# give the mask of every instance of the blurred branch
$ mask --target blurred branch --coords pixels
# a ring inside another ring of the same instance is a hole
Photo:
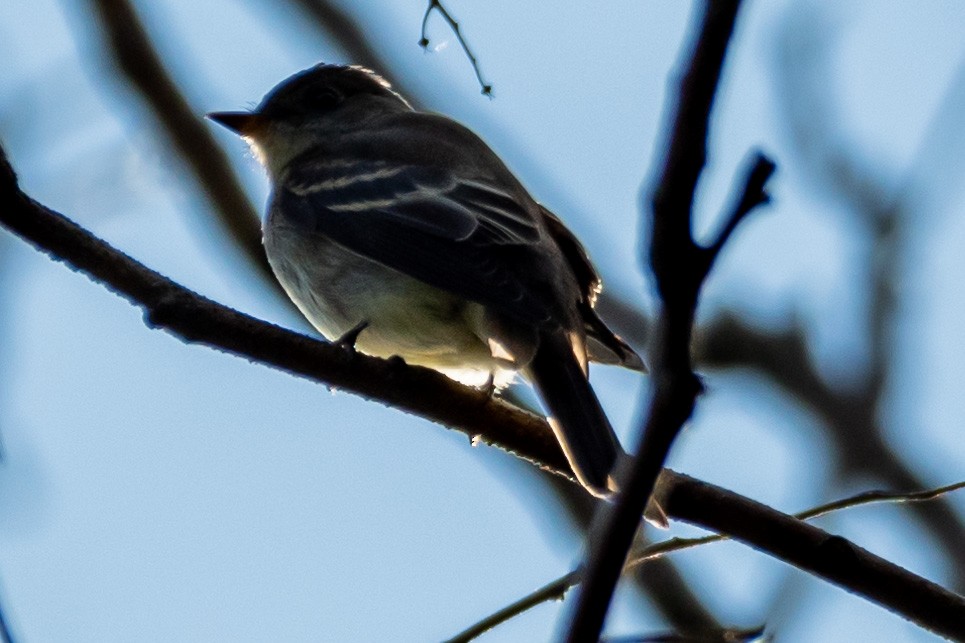
[[[259,270],[266,281],[287,301],[271,272],[261,242],[260,218],[235,175],[227,158],[196,111],[188,103],[163,65],[133,7],[127,0],[89,0],[108,44],[113,61],[153,114],[164,136],[192,171],[197,182],[225,230]]]
[[[271,325],[206,299],[138,263],[59,214],[34,201],[20,191],[14,171],[0,147],[0,223],[54,259],[62,261],[145,310],[145,322],[153,328],[164,328],[188,342],[198,343],[383,402],[453,428],[518,455],[547,470],[572,475],[547,421],[491,397],[485,392],[465,387],[430,369],[405,365],[401,360],[372,358]],[[668,470],[664,471],[669,515],[732,537],[848,589],[898,613],[934,632],[963,634],[961,616],[965,611],[964,599],[850,543],[737,494]]]
[[[812,360],[803,329],[793,327],[782,331],[762,331],[749,326],[732,314],[725,313],[699,330],[696,340],[696,355],[708,367],[749,368],[763,375],[793,398],[800,400],[819,417],[849,473],[877,477],[890,486],[901,488],[922,488],[926,486],[893,451],[884,440],[876,415],[877,407],[868,403],[865,392],[836,391],[824,380]],[[946,555],[956,562],[951,567],[958,587],[965,583],[965,548],[961,547],[965,526],[951,505],[943,501],[926,506],[912,506],[913,513],[939,540]]]
[[[868,597],[907,619],[937,634],[954,640],[965,638],[965,598],[944,589],[933,595],[925,587],[936,587],[932,583],[882,559],[838,536],[832,535],[801,521],[753,501],[727,506],[732,492],[704,483],[681,485],[680,480],[688,476],[673,474],[675,483],[668,495],[667,512],[676,518],[706,527],[714,523],[712,529],[810,572],[860,595]]]
[[[928,486],[895,453],[884,440],[873,408],[869,408],[859,393],[835,390],[821,375],[813,361],[804,330],[797,326],[775,330],[755,329],[733,313],[723,312],[695,332],[695,358],[698,364],[711,368],[745,368],[761,375],[791,398],[803,402],[818,418],[848,474],[878,477],[885,484],[897,488],[922,488]],[[965,537],[965,524],[950,503],[944,499],[927,505],[910,504],[908,509],[936,537],[944,552],[954,563],[949,566],[957,587],[965,586],[965,548],[959,546]],[[651,319],[619,296],[603,291],[598,308],[603,318],[632,345],[643,346],[648,340]]]
[[[620,490],[612,507],[603,508],[598,528],[591,533],[585,579],[568,628],[567,640],[572,643],[598,640],[628,550],[675,437],[691,414],[702,386],[693,371],[690,351],[695,310],[702,285],[729,234],[750,211],[767,200],[763,188],[774,169],[774,163],[758,154],[737,205],[726,220],[717,241],[704,249],[692,237],[692,207],[698,180],[705,164],[710,112],[741,1],[717,1],[704,4],[700,31],[677,97],[673,97],[676,113],[673,118],[668,153],[652,199],[650,262],[660,300],[651,380],[652,397],[643,428],[641,440],[628,475],[620,475]]]
[[[6,618],[2,609],[0,609],[0,643],[14,643],[14,639],[9,628]]]
[[[581,583],[583,568],[579,567],[479,621],[451,639],[449,643],[467,642],[505,622],[544,602],[563,599],[567,591]],[[918,492],[900,493],[881,491],[868,491],[840,500],[815,507],[792,515],[799,520],[808,520],[846,509],[877,503],[909,503],[930,501],[965,487],[965,481],[933,489]],[[625,572],[649,562],[648,569],[652,563],[669,554],[703,545],[729,540],[726,535],[713,535],[699,538],[675,538],[635,548],[630,554],[624,568]],[[684,635],[728,631],[723,628],[690,623],[688,628],[679,628]],[[709,640],[722,641],[718,638]]]
[[[401,94],[407,96],[409,92],[405,91],[401,79],[391,74],[390,65],[375,50],[370,44],[363,31],[351,16],[334,3],[327,0],[289,0],[312,18],[312,22],[321,29],[344,50],[351,62],[371,69],[386,79]]]
[[[429,0],[422,22],[420,39],[418,44],[426,51],[430,43],[427,33],[427,27],[428,21],[433,11],[437,11],[448,24],[454,33],[465,54],[472,66],[483,95],[491,97],[492,93],[492,85],[485,82],[482,77],[478,61],[470,49],[467,42],[461,32],[459,23],[455,20],[444,6],[440,0]]]
[[[825,420],[839,453],[838,475],[873,475],[894,486],[922,486],[918,477],[895,450],[890,447],[878,415],[892,378],[893,360],[893,334],[900,308],[896,286],[908,267],[909,221],[922,221],[918,208],[925,181],[941,192],[961,184],[960,176],[952,177],[949,168],[957,167],[961,174],[965,124],[965,60],[961,64],[904,175],[893,179],[873,167],[874,154],[864,153],[854,136],[843,127],[841,100],[836,101],[827,80],[834,72],[830,51],[840,30],[812,15],[808,21],[786,19],[777,37],[779,66],[774,75],[781,85],[776,93],[781,99],[792,137],[816,183],[862,225],[867,286],[863,289],[870,293],[867,315],[868,367],[855,391],[837,391],[820,377],[800,331],[794,331],[780,341],[796,343],[793,361],[783,366],[782,373],[768,373],[781,386],[792,384],[798,373],[807,372],[807,387],[794,391]],[[935,536],[953,562],[957,588],[965,587],[965,523],[948,503],[916,508],[915,514]],[[743,356],[746,361],[759,361],[749,349]]]

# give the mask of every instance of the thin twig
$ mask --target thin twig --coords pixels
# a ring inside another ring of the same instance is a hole
[[[769,197],[765,190],[766,185],[776,167],[773,161],[769,159],[761,153],[756,152],[738,201],[730,215],[725,218],[725,222],[723,227],[712,244],[705,249],[710,264],[709,269],[736,228],[754,209],[769,202]]]
[[[602,637],[599,643],[747,643],[758,640],[768,641],[767,637],[762,638],[765,631],[764,625],[753,628],[720,628],[690,633],[669,632],[665,633],[637,636]]]
[[[945,589],[927,598],[919,591],[932,583],[882,559],[839,536],[829,534],[807,523],[753,501],[725,507],[732,492],[701,482],[694,485],[679,484],[688,476],[673,474],[674,484],[668,495],[667,512],[680,520],[705,527],[729,536],[799,568],[806,568],[812,573],[833,583],[848,587],[848,591],[865,596],[874,595],[875,601],[907,619],[937,634],[953,640],[965,640],[965,598]],[[695,487],[702,487],[694,496]]]
[[[473,640],[486,632],[542,603],[554,600],[562,600],[569,589],[579,584],[582,573],[582,568],[578,568],[538,589],[517,601],[501,609],[476,623],[449,639],[445,643],[466,643]]]
[[[493,86],[485,82],[482,76],[477,58],[473,54],[461,32],[459,24],[451,15],[440,0],[430,0],[423,17],[421,29],[421,36],[418,44],[427,51],[430,42],[427,33],[427,23],[433,10],[437,10],[453,31],[465,54],[470,61],[476,77],[481,89],[481,93],[491,98]]]
[[[464,432],[482,441],[505,449],[549,471],[573,476],[547,422],[478,391],[461,385],[429,369],[406,365],[400,360],[384,360],[363,355],[274,326],[211,301],[167,279],[106,244],[72,222],[27,197],[17,186],[16,176],[0,146],[0,224],[56,259],[79,271],[145,310],[145,320],[153,328],[164,328],[184,340],[205,345],[324,384],[345,389]],[[719,533],[723,533],[880,604],[934,632],[963,635],[961,614],[965,612],[965,599],[864,550],[841,537],[831,535],[738,494],[665,469],[662,478],[666,483],[668,515]]]
[[[544,602],[563,599],[567,591],[581,583],[583,567],[578,567],[509,605],[486,617],[449,640],[450,643],[465,643],[503,623]],[[808,520],[846,509],[877,503],[897,503],[930,501],[965,487],[965,481],[919,492],[899,493],[876,490],[865,492],[819,506],[794,514],[797,519]],[[647,545],[631,552],[625,565],[624,572],[672,553],[708,544],[729,540],[729,536],[717,534],[698,538],[674,538]]]

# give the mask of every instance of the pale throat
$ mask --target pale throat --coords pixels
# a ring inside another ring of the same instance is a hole
[[[316,144],[316,139],[310,133],[291,131],[280,131],[280,127],[270,127],[255,134],[243,134],[243,139],[247,142],[256,160],[265,167],[270,177],[275,180],[281,177],[284,169],[293,159]]]

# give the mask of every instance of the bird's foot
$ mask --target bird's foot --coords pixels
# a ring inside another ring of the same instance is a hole
[[[482,385],[482,389],[486,394],[489,399],[491,399],[494,397],[497,390],[495,384],[495,372],[490,372],[486,382]]]
[[[370,325],[368,321],[363,320],[339,337],[334,343],[339,346],[347,350],[354,352],[356,349],[356,345],[358,338],[362,331],[366,329]]]

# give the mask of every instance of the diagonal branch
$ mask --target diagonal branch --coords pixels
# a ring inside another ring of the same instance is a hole
[[[582,582],[583,567],[578,567],[479,621],[450,639],[447,643],[464,643],[472,640],[503,623],[544,602],[563,599],[568,591]],[[793,514],[798,520],[808,520],[846,509],[877,503],[915,503],[932,501],[946,494],[965,488],[965,481],[919,492],[899,493],[880,491],[869,491]],[[656,561],[669,554],[704,545],[729,540],[726,536],[720,534],[696,538],[675,538],[646,545],[632,552],[624,568],[628,570]],[[721,630],[717,628],[702,627],[704,631]]]
[[[145,310],[146,321],[152,327],[163,328],[189,342],[198,343],[381,402],[459,430],[483,442],[508,450],[548,471],[571,477],[566,461],[546,421],[428,369],[405,365],[401,360],[383,360],[358,354],[263,322],[206,299],[138,263],[59,214],[30,199],[18,187],[15,174],[0,147],[0,223],[52,257],[81,272]],[[845,541],[737,494],[667,470],[665,476],[669,515],[732,537],[859,594],[937,633],[961,634],[965,599]],[[841,550],[850,552],[846,565],[841,565]]]
[[[56,259],[62,260],[144,310],[147,325],[166,330],[187,342],[205,345],[363,396],[442,423],[483,442],[491,443],[525,457],[535,456],[545,468],[570,476],[568,465],[544,419],[517,408],[482,391],[465,387],[430,369],[407,366],[399,360],[380,360],[263,322],[198,295],[128,257],[69,220],[35,202],[19,191],[13,171],[0,150],[0,222]]]
[[[769,197],[765,190],[765,186],[776,168],[775,163],[757,151],[746,179],[739,199],[732,212],[727,216],[723,227],[714,241],[706,250],[709,265],[706,270],[709,271],[724,246],[738,226],[754,209],[769,202]]]
[[[944,589],[937,595],[926,597],[921,592],[930,582],[871,553],[839,536],[832,535],[797,519],[752,501],[730,506],[726,499],[733,493],[703,482],[692,485],[679,484],[688,476],[672,474],[676,483],[668,495],[667,511],[678,519],[703,526],[713,523],[734,540],[744,543],[800,568],[806,568],[814,574],[862,596],[874,595],[876,602],[935,633],[953,640],[965,639],[965,598]]]
[[[99,21],[111,55],[117,66],[151,111],[169,142],[192,171],[198,185],[207,196],[222,225],[264,277],[267,283],[281,292],[271,273],[261,242],[260,219],[233,171],[227,157],[220,148],[207,127],[188,103],[163,65],[133,7],[127,0],[89,0]]]

